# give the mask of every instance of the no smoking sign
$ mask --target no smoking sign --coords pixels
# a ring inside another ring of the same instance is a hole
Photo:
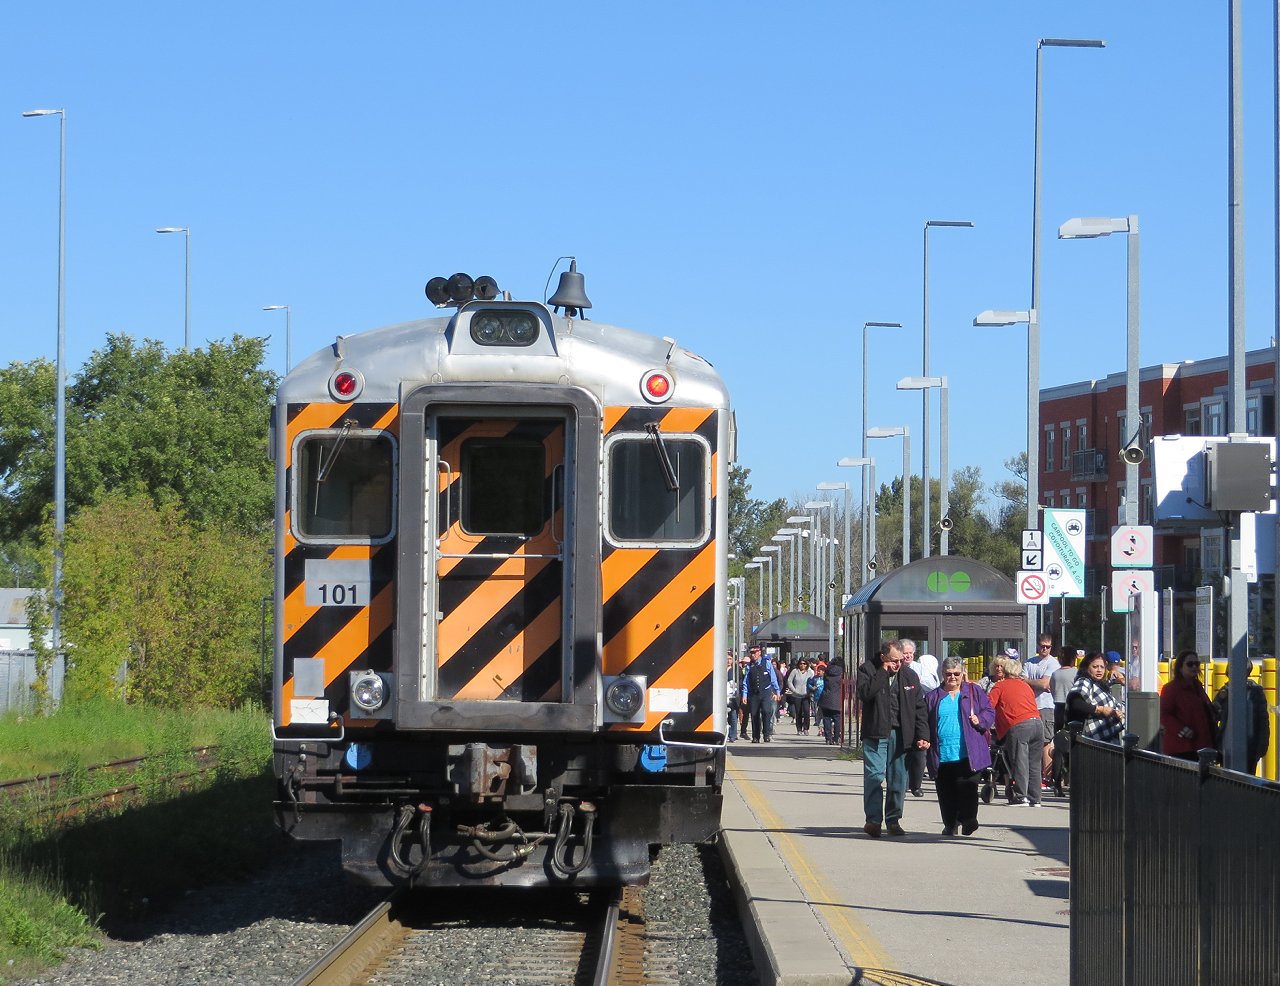
[[[1017,603],[1021,605],[1045,605],[1048,601],[1048,584],[1043,573],[1036,571],[1018,571],[1016,581]]]

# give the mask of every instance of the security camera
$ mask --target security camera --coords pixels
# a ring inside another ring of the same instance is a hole
[[[943,531],[949,531],[953,529],[954,525],[954,521],[948,516],[943,516],[938,523],[938,527]]]
[[[873,558],[868,561],[867,565],[869,572],[874,572],[877,567],[877,561]]]

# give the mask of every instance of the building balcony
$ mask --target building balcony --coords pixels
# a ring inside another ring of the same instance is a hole
[[[1071,479],[1075,482],[1099,482],[1108,480],[1107,458],[1105,450],[1097,449],[1087,449],[1071,453]]]

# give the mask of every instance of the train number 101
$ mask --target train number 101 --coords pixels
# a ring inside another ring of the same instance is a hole
[[[357,583],[344,584],[340,583],[320,583],[314,587],[319,597],[319,606],[362,606],[366,603],[360,598],[359,587]]]

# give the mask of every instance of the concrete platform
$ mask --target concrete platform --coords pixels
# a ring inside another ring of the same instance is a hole
[[[863,833],[862,764],[814,734],[800,737],[785,718],[768,744],[740,740],[730,746],[721,846],[763,986],[822,986],[936,984],[951,986],[1065,986],[1068,982],[1068,801],[1046,794],[1042,808],[1011,807],[999,799],[979,809],[980,829],[970,837],[944,837],[933,785],[926,779],[924,798],[908,797],[903,821],[906,837],[871,839]]]

